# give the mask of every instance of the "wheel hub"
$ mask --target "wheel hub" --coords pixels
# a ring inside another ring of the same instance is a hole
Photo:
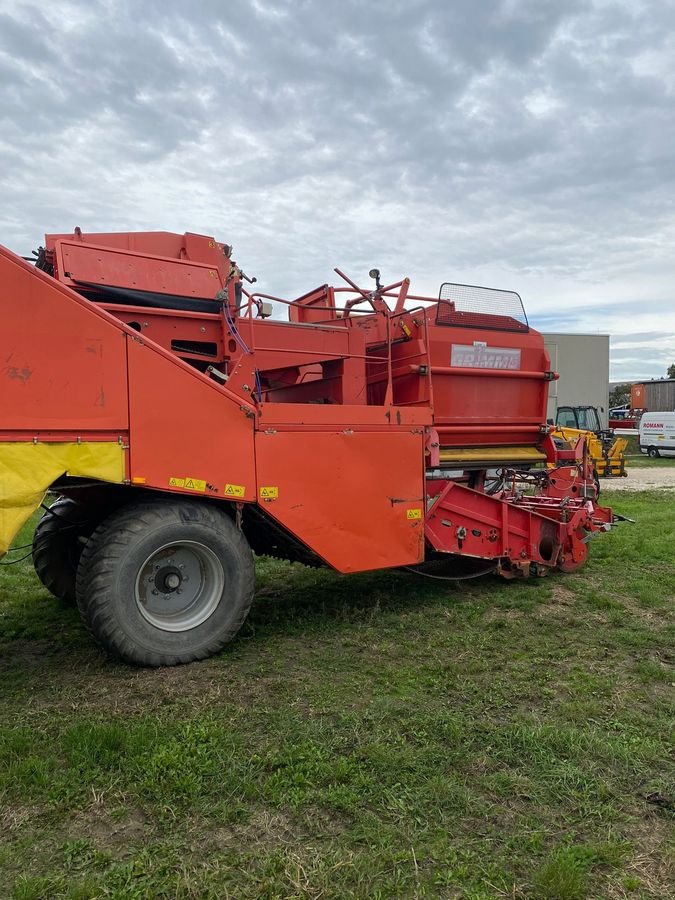
[[[167,566],[158,572],[154,577],[154,583],[157,589],[162,593],[167,594],[179,589],[184,580],[180,570],[172,566]]]
[[[161,630],[172,632],[186,631],[198,627],[212,615],[221,600],[225,584],[225,578],[222,565],[214,552],[206,546],[197,542],[184,541],[167,544],[152,553],[140,567],[135,586],[135,598],[138,609],[145,620]]]

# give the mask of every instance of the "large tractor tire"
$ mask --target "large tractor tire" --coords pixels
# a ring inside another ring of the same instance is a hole
[[[39,521],[34,533],[32,547],[32,558],[35,571],[40,581],[56,598],[73,605],[76,600],[76,574],[83,547],[82,538],[91,528],[87,528],[89,518],[87,506],[67,497],[61,497],[52,504]]]
[[[217,652],[236,635],[246,618],[252,602],[255,582],[253,556],[245,537],[223,510],[197,500],[145,500],[120,508],[98,526],[83,551],[77,573],[77,603],[87,628],[102,647],[132,664],[155,667],[177,665],[205,658]]]

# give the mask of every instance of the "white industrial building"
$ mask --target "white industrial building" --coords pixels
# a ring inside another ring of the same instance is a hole
[[[602,425],[607,426],[609,395],[609,334],[598,334],[544,333],[545,345],[550,356],[552,369],[561,376],[549,385],[548,418],[555,419],[558,406],[576,406],[585,405],[597,407]]]

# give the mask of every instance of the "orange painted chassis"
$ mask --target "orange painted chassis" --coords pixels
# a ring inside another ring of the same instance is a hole
[[[0,442],[119,442],[125,453],[124,491],[135,496],[139,490],[193,495],[232,506],[255,550],[323,562],[343,573],[416,564],[445,553],[487,560],[505,577],[574,569],[586,559],[588,536],[611,526],[612,512],[597,505],[592,469],[583,447],[557,449],[545,424],[548,383],[554,376],[539,333],[502,315],[457,312],[452,304],[410,295],[408,280],[374,291],[323,286],[288,305],[289,321],[262,317],[264,296],[243,291],[244,279],[227,246],[205,236],[158,233],[82,235],[77,229],[74,235],[49,235],[39,269],[0,247],[1,361]],[[453,357],[484,345],[519,363],[516,369],[452,364]],[[529,449],[556,468],[527,474],[515,463]],[[63,472],[57,486],[68,491],[68,472]],[[356,311],[358,303],[370,304],[366,314]],[[448,451],[457,464],[442,462]]]

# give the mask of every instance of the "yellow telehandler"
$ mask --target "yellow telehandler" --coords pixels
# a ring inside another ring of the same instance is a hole
[[[603,429],[600,422],[597,408],[592,406],[559,406],[557,412],[554,429],[552,433],[553,437],[573,443],[582,435],[585,439],[598,477],[622,477],[627,475],[625,467],[625,452],[628,441],[624,438],[615,436],[611,429]]]

